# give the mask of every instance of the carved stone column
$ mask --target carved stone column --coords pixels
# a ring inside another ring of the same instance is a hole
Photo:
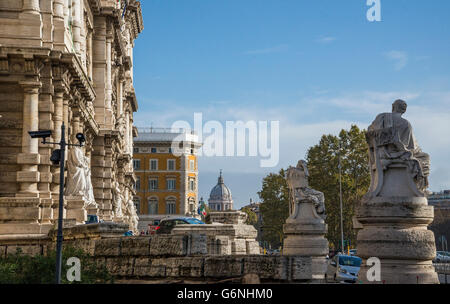
[[[22,165],[21,171],[17,172],[17,180],[20,184],[20,192],[15,196],[28,197],[38,197],[37,184],[39,181],[39,177],[38,164],[40,163],[39,144],[39,139],[35,139],[31,138],[28,132],[31,131],[37,131],[39,127],[39,112],[38,108],[39,100],[39,89],[41,86],[41,82],[24,81],[19,83],[23,88],[24,92],[23,115],[22,140],[22,153],[19,154],[17,159],[18,163]]]
[[[111,63],[112,41],[112,37],[107,37],[106,40],[106,74],[105,89],[106,93],[105,100],[105,120],[106,128],[111,129],[112,127],[112,68]]]

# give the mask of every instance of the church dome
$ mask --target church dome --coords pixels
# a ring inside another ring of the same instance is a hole
[[[217,211],[226,210],[231,210],[233,207],[233,203],[231,191],[225,184],[222,175],[221,171],[219,176],[217,185],[214,186],[210,193],[209,202],[210,208],[213,210],[219,210]]]
[[[223,179],[222,174],[220,174],[217,185],[213,187],[213,188],[210,193],[210,200],[218,200],[227,201],[232,199],[232,195],[230,189],[224,184],[224,180]]]

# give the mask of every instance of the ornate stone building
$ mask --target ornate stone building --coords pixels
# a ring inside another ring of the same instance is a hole
[[[58,142],[61,138],[61,124],[66,125],[65,138],[72,143],[76,143],[75,134],[82,133],[86,136],[85,146],[81,150],[81,158],[86,164],[87,180],[91,179],[95,203],[88,206],[81,196],[72,195],[65,200],[65,218],[82,224],[88,214],[97,214],[101,220],[129,223],[132,229],[137,218],[132,201],[134,178],[132,163],[133,137],[138,134],[133,125],[133,112],[137,111],[137,102],[133,85],[133,53],[134,41],[143,29],[142,13],[139,1],[91,0],[1,0],[0,5],[0,227],[0,235],[45,235],[53,226],[58,216],[59,167],[50,161],[51,152],[59,147],[46,144],[29,136],[28,131],[51,130],[53,135],[47,141]],[[66,155],[70,162],[74,147],[70,147]],[[73,180],[70,174],[66,173],[66,184]]]
[[[224,180],[222,175],[222,171],[220,171],[220,176],[219,176],[217,185],[213,187],[210,193],[210,196],[208,200],[209,208],[215,211],[225,211],[233,209],[233,201],[231,192],[229,188],[224,184]]]

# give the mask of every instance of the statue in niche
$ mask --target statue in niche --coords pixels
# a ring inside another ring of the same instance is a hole
[[[127,204],[128,223],[130,227],[130,230],[137,232],[138,230],[138,222],[139,218],[137,214],[135,206],[132,199],[128,199]]]
[[[312,202],[315,208],[315,210],[318,216],[324,219],[326,218],[324,198],[324,194],[309,187],[308,179],[309,175],[307,164],[304,160],[300,160],[295,168],[291,166],[287,169],[286,179],[289,189],[290,195],[289,206],[290,218],[294,219],[298,217],[298,213],[299,209],[297,205],[306,202]]]
[[[372,181],[379,181],[381,177],[375,177],[374,175],[383,173],[378,171],[385,171],[389,166],[402,164],[407,166],[410,174],[418,190],[423,194],[427,191],[428,185],[428,178],[430,170],[430,158],[428,154],[423,152],[416,141],[411,124],[401,116],[406,112],[407,104],[404,100],[396,100],[392,106],[392,113],[385,113],[379,114],[369,127],[366,136],[367,141],[369,145],[369,160],[371,168],[372,177]],[[372,192],[368,192],[377,195],[376,190],[371,187]],[[379,168],[376,166],[378,161]]]
[[[114,215],[117,217],[121,217],[123,216],[122,207],[122,203],[124,200],[124,199],[119,186],[119,184],[116,180],[115,185],[114,189],[113,187],[114,199],[113,198]]]
[[[72,146],[69,152],[69,156],[67,164],[68,170],[67,180],[65,190],[65,196],[81,196],[85,203],[85,207],[97,207],[97,203],[95,201],[91,179],[90,161],[88,157],[84,155],[82,148],[77,146]]]

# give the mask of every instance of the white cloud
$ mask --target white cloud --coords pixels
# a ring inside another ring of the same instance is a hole
[[[324,44],[328,44],[333,42],[338,39],[335,37],[327,36],[323,36],[325,37],[320,37],[316,39],[316,42]]]
[[[395,62],[394,67],[395,71],[399,71],[406,67],[406,66],[408,62],[408,55],[406,52],[402,51],[392,50],[393,51],[386,52],[384,55],[389,59]]]

